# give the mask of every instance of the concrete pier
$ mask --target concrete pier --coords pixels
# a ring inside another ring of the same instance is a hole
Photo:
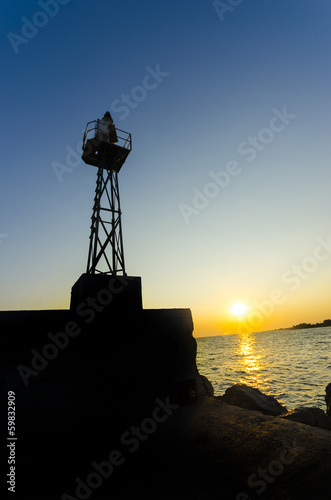
[[[93,283],[85,275],[74,285],[70,310],[28,311],[0,311],[0,396],[4,404],[9,391],[15,392],[17,445],[17,497],[25,500],[120,499],[143,495],[144,499],[173,500],[247,500],[254,499],[275,500],[317,500],[328,497],[331,435],[328,431],[238,408],[206,395],[196,364],[196,342],[193,336],[193,321],[190,309],[146,310],[142,308],[140,278],[133,278],[127,290],[123,281],[110,282],[108,277]],[[0,429],[7,429],[6,415],[1,414]],[[6,457],[3,453],[2,467],[6,471]]]

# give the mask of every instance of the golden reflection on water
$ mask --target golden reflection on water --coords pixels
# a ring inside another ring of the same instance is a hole
[[[236,352],[236,356],[237,360],[240,364],[240,371],[245,373],[245,378],[240,378],[240,383],[244,383],[262,389],[269,389],[269,377],[263,376],[263,372],[268,368],[268,364],[264,356],[258,350],[255,334],[242,334],[238,336],[238,342]]]

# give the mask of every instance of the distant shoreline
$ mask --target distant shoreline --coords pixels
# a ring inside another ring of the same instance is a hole
[[[300,329],[307,329],[316,328],[327,327],[331,327],[331,319],[326,319],[328,320],[325,320],[321,323],[312,324],[308,323],[301,323],[297,325],[293,325],[292,327],[287,327],[270,330],[264,330],[253,332],[250,333],[269,333],[279,331],[293,330]],[[194,337],[196,339],[209,338],[221,336],[234,335],[238,335],[237,331],[236,333],[223,333],[216,335],[206,335]]]
[[[292,327],[277,329],[280,330],[286,330],[305,329],[314,328],[327,327],[331,327],[331,319],[327,319],[320,323],[311,324],[309,323],[301,323],[297,325],[293,325]]]

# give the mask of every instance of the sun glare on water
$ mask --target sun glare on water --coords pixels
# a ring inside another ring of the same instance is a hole
[[[232,314],[236,316],[237,317],[243,317],[246,313],[248,310],[248,306],[244,305],[246,304],[240,303],[239,302],[234,304],[233,305],[230,310]]]

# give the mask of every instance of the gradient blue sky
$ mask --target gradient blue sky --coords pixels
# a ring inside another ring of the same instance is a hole
[[[244,325],[253,330],[273,329],[304,321],[315,322],[331,317],[331,250],[320,245],[331,237],[330,212],[331,159],[330,120],[330,79],[331,5],[329,0],[244,0],[221,15],[212,1],[194,0],[187,2],[72,0],[52,3],[55,16],[40,15],[42,1],[0,2],[2,79],[1,132],[2,144],[0,198],[0,310],[21,309],[68,308],[71,287],[86,267],[90,222],[97,169],[76,160],[60,182],[53,169],[54,161],[66,165],[67,150],[80,150],[85,124],[111,110],[116,126],[132,133],[134,147],[119,177],[121,195],[126,265],[128,274],[142,276],[144,308],[191,307],[197,336],[235,332],[239,322],[229,314],[232,303],[242,301],[250,307]],[[195,193],[204,191],[212,180],[208,172],[224,171],[231,160],[237,162],[237,172],[220,192],[185,221],[179,207],[192,206]],[[281,113],[285,109],[294,116],[283,128],[280,119],[273,137],[267,130],[276,108]],[[259,134],[266,143],[251,162],[243,144]],[[148,68],[160,70],[164,75],[143,95],[140,87],[147,81]],[[131,95],[132,108],[118,110],[124,94]],[[42,26],[27,32],[26,19]]]

